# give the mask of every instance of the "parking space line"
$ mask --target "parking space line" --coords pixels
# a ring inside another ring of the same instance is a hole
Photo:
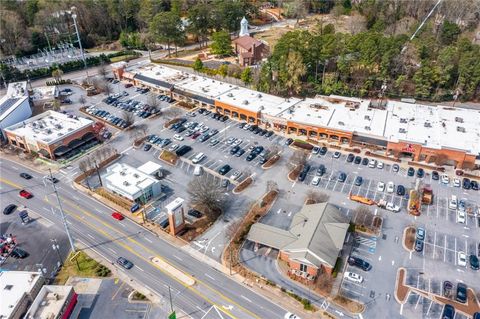
[[[435,255],[436,243],[437,233],[435,230],[434,234],[433,249],[432,258],[435,259]]]

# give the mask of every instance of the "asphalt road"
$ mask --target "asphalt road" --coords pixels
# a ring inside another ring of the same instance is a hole
[[[57,185],[63,208],[68,217],[68,224],[73,234],[75,242],[86,249],[92,250],[112,263],[120,256],[126,257],[136,265],[133,269],[126,271],[131,279],[141,283],[148,289],[161,296],[168,297],[168,287],[171,287],[174,306],[194,318],[200,318],[212,305],[216,305],[222,311],[233,318],[280,318],[287,311],[226,276],[194,258],[182,250],[155,236],[129,220],[119,222],[111,217],[111,210],[61,181]],[[60,216],[57,210],[56,198],[50,185],[45,186],[41,175],[2,158],[1,165],[1,176],[2,206],[12,203],[26,206],[48,220],[61,226]],[[195,279],[196,284],[189,288],[150,261],[154,256],[162,259]],[[24,188],[35,194],[33,198],[28,200],[19,197],[13,189]],[[17,175],[21,172],[27,172],[35,178],[25,181]]]

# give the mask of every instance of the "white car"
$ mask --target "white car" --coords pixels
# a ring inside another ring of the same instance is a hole
[[[284,315],[284,319],[301,319],[301,318],[294,314],[289,312],[288,312]]]
[[[378,181],[377,187],[377,191],[380,192],[384,192],[385,188],[385,183],[381,181],[379,183]]]
[[[466,255],[463,251],[459,251],[458,254],[457,258],[457,262],[458,266],[465,267],[466,267],[467,260],[466,259]]]
[[[400,207],[391,202],[389,202],[388,204],[387,202],[386,209],[395,213],[400,212]]]
[[[453,210],[456,210],[458,206],[458,204],[457,197],[454,195],[452,195],[450,200],[449,203],[449,208]]]
[[[230,179],[235,180],[236,180],[243,174],[239,171],[234,171],[230,177]]]
[[[371,168],[375,168],[377,164],[377,161],[375,159],[371,159],[369,162],[368,167]]]
[[[321,177],[319,176],[315,176],[312,180],[311,184],[315,186],[318,186],[321,179]]]
[[[395,185],[391,180],[389,183],[388,181],[387,188],[387,192],[389,193],[393,193],[395,190]]]
[[[240,145],[243,141],[242,139],[237,139],[231,144],[234,146]]]
[[[377,165],[378,170],[379,169],[383,169],[384,165],[384,163],[382,162],[378,162]]]
[[[179,144],[173,144],[168,148],[169,149],[167,150],[172,152],[179,148]]]
[[[246,124],[243,128],[244,130],[248,130],[251,126],[250,124]]]
[[[184,140],[184,137],[179,134],[175,134],[173,137],[175,140],[182,141]]]
[[[449,179],[448,175],[444,174],[442,174],[441,178],[441,182],[444,184],[449,184]]]
[[[454,178],[453,181],[453,186],[455,187],[459,187],[461,186],[461,182],[458,178]]]
[[[466,216],[465,211],[462,211],[458,210],[457,213],[457,223],[460,223],[465,224],[466,218]]]
[[[225,143],[229,145],[230,145],[236,141],[236,138],[232,137],[230,137]]]
[[[356,273],[350,272],[345,272],[344,275],[344,279],[345,279],[352,282],[358,283],[362,283],[363,281],[363,277]]]

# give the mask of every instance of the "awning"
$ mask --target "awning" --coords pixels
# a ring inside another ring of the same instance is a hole
[[[64,154],[68,153],[71,149],[68,147],[61,145],[63,146],[59,146],[54,152],[54,155],[57,157],[63,156]]]
[[[95,134],[91,132],[86,133],[85,135],[83,135],[81,139],[86,142],[87,141],[89,141],[95,138]]]
[[[78,147],[86,143],[86,142],[79,139],[75,139],[68,143],[68,147],[71,149],[77,148]]]
[[[43,157],[50,158],[50,154],[47,150],[43,149],[39,149],[38,153],[40,153]]]

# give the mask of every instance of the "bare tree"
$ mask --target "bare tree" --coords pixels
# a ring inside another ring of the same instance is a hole
[[[233,239],[233,238],[241,225],[242,221],[243,220],[239,219],[235,221],[230,223],[225,229],[226,238],[231,239],[229,240]]]
[[[316,285],[321,291],[330,292],[333,286],[334,278],[329,274],[325,272],[324,272],[317,278]]]
[[[294,150],[296,151],[292,154],[287,162],[287,165],[291,167],[295,167],[304,165],[306,163],[307,157],[307,152],[303,150]]]
[[[278,189],[278,184],[274,181],[272,180],[268,180],[266,184],[266,190],[267,192],[274,191],[278,192],[279,188]]]
[[[220,184],[215,181],[215,179],[208,179],[206,174],[198,177],[193,178],[188,185],[187,191],[189,195],[191,205],[197,207],[201,210],[203,210],[209,220],[213,221],[222,213],[226,206],[227,200],[224,194],[224,191]]]
[[[100,75],[102,79],[106,79],[108,72],[106,68],[106,66],[104,62],[102,62],[98,68],[98,74]]]
[[[178,117],[184,113],[179,109],[175,107],[170,107],[169,109],[165,110],[163,114],[164,114],[165,118],[169,119],[173,119],[177,117]]]
[[[79,103],[83,106],[85,106],[86,101],[86,97],[83,95],[81,95],[78,100]]]
[[[160,104],[160,102],[157,97],[154,93],[150,93],[147,98],[147,104],[151,107],[156,111],[151,113],[156,113],[156,112],[159,108]]]
[[[109,83],[105,81],[104,81],[101,88],[102,90],[105,94],[105,95],[109,96],[113,91],[112,85]]]
[[[133,125],[135,121],[135,117],[133,113],[132,112],[124,111],[122,114],[122,118],[126,123],[128,128],[129,127]]]
[[[269,157],[271,157],[280,153],[281,149],[279,146],[274,144],[269,147]]]
[[[329,198],[329,196],[325,193],[314,190],[308,190],[307,193],[306,200],[312,201],[315,203],[321,203],[328,202]]]
[[[90,177],[87,174],[90,169],[90,164],[88,160],[86,159],[82,159],[84,160],[79,161],[78,166],[80,171],[84,174],[86,183],[89,190],[91,190],[91,186],[90,186],[88,177]]]
[[[355,214],[355,223],[359,225],[362,225],[366,227],[370,227],[372,223],[374,216],[370,209],[368,207],[361,205],[360,205],[354,210]]]

